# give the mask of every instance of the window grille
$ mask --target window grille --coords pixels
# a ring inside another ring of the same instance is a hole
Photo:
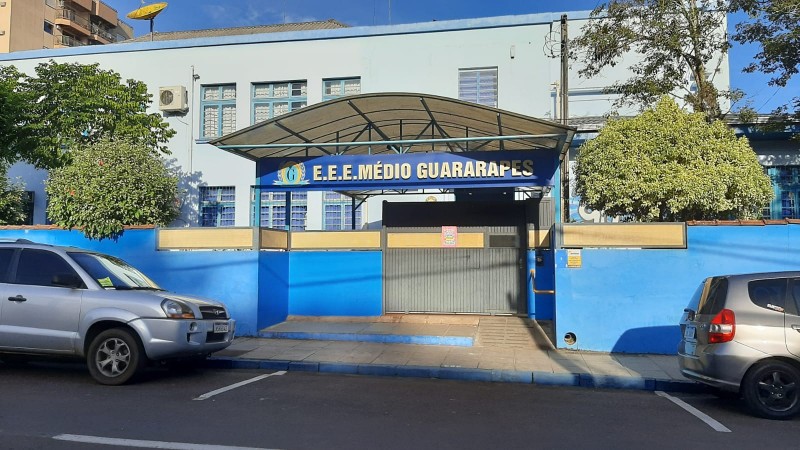
[[[205,138],[209,138],[221,136],[235,131],[236,127],[236,86],[231,84],[231,85],[202,86],[201,101],[201,136]]]
[[[261,83],[253,84],[252,91],[252,106],[251,123],[255,124],[296,110],[301,108],[307,106],[307,82],[303,81],[294,81],[292,82],[270,83]]]
[[[204,186],[200,188],[200,226],[207,227],[222,227],[235,225],[235,187],[231,186],[220,187],[214,186]]]

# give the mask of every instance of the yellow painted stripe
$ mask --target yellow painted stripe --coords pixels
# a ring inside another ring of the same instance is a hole
[[[442,248],[442,237],[441,233],[387,233],[387,247],[392,248]],[[476,233],[458,233],[456,248],[484,248],[484,237],[483,233]]]
[[[614,223],[610,224],[564,224],[563,229],[563,247],[572,248],[599,247],[666,248],[686,248],[686,228],[685,223],[652,223],[642,224]]]
[[[381,233],[378,231],[339,231],[311,232],[308,231],[304,232],[293,232],[291,235],[291,249],[379,249],[381,246]]]

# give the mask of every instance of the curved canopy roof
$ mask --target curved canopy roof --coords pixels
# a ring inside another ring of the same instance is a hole
[[[323,102],[274,118],[210,141],[213,145],[252,160],[269,157],[276,158],[346,154],[375,154],[444,151],[449,152],[547,149],[556,150],[562,158],[568,149],[576,128],[486,106],[434,95],[411,93],[379,93],[349,96]]]

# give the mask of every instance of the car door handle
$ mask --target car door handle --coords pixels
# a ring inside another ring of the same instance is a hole
[[[14,302],[25,302],[27,299],[21,295],[19,295],[12,297],[8,297],[8,300]]]

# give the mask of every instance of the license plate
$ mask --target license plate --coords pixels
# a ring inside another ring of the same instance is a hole
[[[684,333],[684,338],[693,340],[696,336],[696,328],[693,326],[686,326]]]
[[[229,331],[229,327],[228,323],[214,323],[213,328],[213,332],[216,333],[226,333]]]
[[[696,343],[690,342],[685,342],[685,347],[684,347],[686,355],[695,355],[696,351]]]

